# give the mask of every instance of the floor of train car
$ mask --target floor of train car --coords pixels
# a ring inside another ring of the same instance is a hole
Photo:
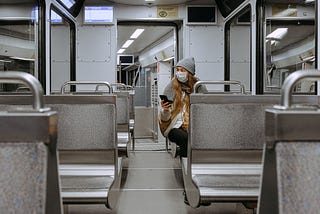
[[[108,210],[104,205],[68,205],[68,214],[103,214],[107,213],[128,214],[204,214],[208,213],[227,214],[251,214],[255,211],[246,209],[242,204],[226,203],[214,203],[209,206],[200,207],[196,209],[186,205],[183,198],[183,183],[179,158],[173,158],[170,153],[165,150],[165,143],[156,143],[150,139],[136,139],[136,151],[132,151],[129,158],[124,159],[122,177],[121,192],[117,209],[113,211]]]

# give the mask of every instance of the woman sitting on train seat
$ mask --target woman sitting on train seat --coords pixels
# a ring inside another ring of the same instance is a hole
[[[180,156],[185,157],[187,156],[188,131],[189,121],[189,98],[195,84],[199,79],[195,75],[195,62],[193,57],[189,57],[183,59],[177,63],[176,67],[176,72],[174,77],[166,87],[164,91],[164,95],[166,95],[169,101],[173,101],[172,103],[161,99],[161,109],[159,117],[159,124],[162,134],[166,137],[171,141],[176,143],[180,148]],[[199,91],[203,93],[207,91],[205,86],[200,86]]]

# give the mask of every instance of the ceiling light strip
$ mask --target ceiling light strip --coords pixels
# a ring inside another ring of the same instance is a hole
[[[122,48],[127,48],[135,41],[133,40],[128,40],[123,44]]]
[[[134,33],[130,36],[130,39],[135,39],[139,37],[143,32],[145,29],[136,29]]]

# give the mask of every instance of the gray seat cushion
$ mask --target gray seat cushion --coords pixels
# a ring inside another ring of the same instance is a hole
[[[0,143],[0,187],[1,191],[0,198],[0,207],[1,213],[11,213],[20,214],[30,213],[45,214],[47,175],[47,149],[45,145],[41,143],[24,143],[20,142],[18,143]]]

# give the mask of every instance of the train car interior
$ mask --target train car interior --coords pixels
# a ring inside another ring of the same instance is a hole
[[[317,164],[320,160],[320,137],[319,56],[320,3],[316,0],[0,0],[0,213],[31,214],[98,214],[107,213],[130,214],[203,214],[207,213],[226,214],[265,214],[318,213],[320,196],[319,168]],[[170,101],[170,121],[179,94],[169,97],[168,88],[176,91],[178,82],[183,93],[181,100],[185,103],[177,117],[182,121],[177,128],[184,130],[187,137],[185,147],[163,131],[161,125],[165,107],[159,95],[168,95]],[[197,79],[190,89],[178,79],[182,61],[191,57],[194,61],[192,72],[187,69],[188,83],[191,75]]]

